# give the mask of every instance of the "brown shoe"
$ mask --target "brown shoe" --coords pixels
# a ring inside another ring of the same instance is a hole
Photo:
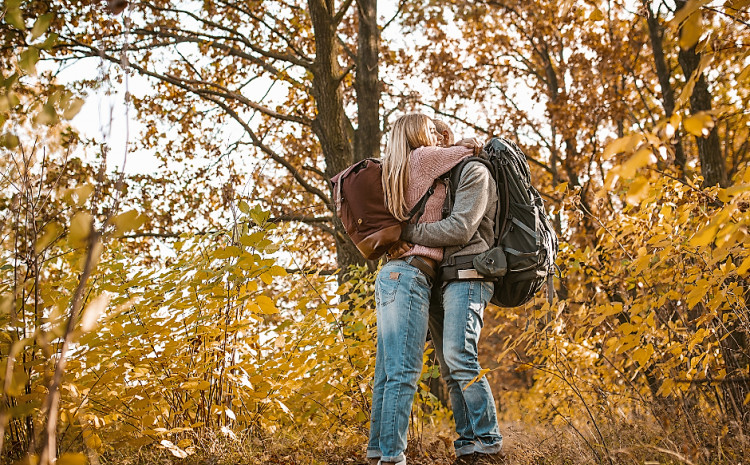
[[[380,461],[380,459],[378,458],[368,458],[368,465],[379,465]]]

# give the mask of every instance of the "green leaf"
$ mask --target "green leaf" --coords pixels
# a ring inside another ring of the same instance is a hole
[[[40,16],[35,22],[31,32],[31,42],[43,34],[48,30],[52,20],[55,16],[51,13],[47,13]]]
[[[82,107],[85,102],[83,99],[77,98],[73,98],[68,101],[67,104],[63,110],[63,119],[69,120],[73,118],[78,114]]]
[[[54,106],[51,102],[48,102],[43,105],[41,110],[36,116],[34,120],[37,124],[41,124],[51,126],[59,122],[58,116]]]
[[[10,2],[10,1],[5,4],[7,11],[5,15],[5,22],[15,27],[20,30],[24,31],[26,29],[24,20],[21,12],[17,5],[21,2]]]
[[[2,80],[2,85],[6,90],[10,90],[11,87],[18,81],[19,77],[18,73],[16,72],[4,79],[3,80],[0,76],[0,80]]]
[[[241,213],[248,214],[250,210],[250,208],[246,201],[242,200],[241,202],[240,200],[238,207]]]
[[[54,32],[49,34],[45,40],[45,41],[38,45],[38,48],[44,50],[50,50],[55,44],[56,43],[59,36],[58,34]]]
[[[15,134],[9,133],[3,133],[0,137],[0,147],[4,147],[8,149],[12,149],[16,148],[19,144],[19,139]]]
[[[19,67],[28,74],[35,74],[36,70],[35,66],[39,59],[39,49],[35,47],[30,47],[20,54],[19,59]]]

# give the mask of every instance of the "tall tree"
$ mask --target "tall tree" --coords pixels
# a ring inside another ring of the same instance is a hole
[[[643,7],[646,12],[646,20],[649,32],[649,37],[652,48],[654,65],[658,78],[662,96],[662,104],[666,116],[670,117],[674,114],[675,106],[674,90],[670,80],[671,78],[671,71],[665,56],[663,45],[664,35],[664,28],[659,19],[659,12],[663,4],[654,5],[656,9],[652,9],[652,5],[648,2],[643,1]],[[676,135],[674,144],[675,158],[675,163],[681,176],[685,177],[686,159],[680,135]]]
[[[324,244],[335,244],[339,267],[365,263],[331,212],[329,178],[357,159],[378,155],[380,145],[378,56],[380,36],[376,0],[335,0],[236,2],[220,0],[192,3],[163,0],[146,3],[131,3],[120,16],[102,16],[102,4],[82,6],[72,1],[50,6],[59,14],[68,15],[69,25],[60,30],[59,56],[70,58],[99,57],[157,83],[157,93],[132,100],[147,128],[139,147],[156,153],[167,167],[190,162],[204,167],[239,155],[256,166],[249,173],[256,182],[247,196],[264,201],[277,219],[302,223],[314,228],[309,232]],[[114,68],[112,78],[122,79],[122,71]],[[179,128],[179,134],[168,134],[172,127]]]
[[[686,80],[695,78],[695,85],[690,97],[690,105],[692,113],[710,112],[712,108],[712,96],[708,87],[708,83],[703,71],[700,67],[701,55],[698,51],[698,40],[700,36],[700,28],[696,23],[702,13],[696,8],[695,4],[688,6],[688,2],[683,0],[675,0],[676,12],[685,12],[689,9],[694,10],[686,14],[687,22],[682,24],[680,28],[681,39],[680,41],[679,62]],[[708,186],[719,185],[725,188],[728,184],[725,160],[721,150],[718,128],[714,125],[705,137],[703,134],[695,137],[704,184]],[[691,17],[697,19],[691,21]]]

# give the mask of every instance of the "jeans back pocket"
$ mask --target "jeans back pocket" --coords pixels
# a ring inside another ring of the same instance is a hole
[[[395,271],[381,270],[377,277],[375,291],[376,305],[388,305],[396,299],[398,288],[403,275],[401,272]]]

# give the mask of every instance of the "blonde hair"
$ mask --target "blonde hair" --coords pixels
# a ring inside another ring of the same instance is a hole
[[[406,195],[410,154],[415,148],[432,145],[430,130],[431,119],[425,115],[419,113],[405,114],[397,119],[390,132],[382,160],[382,182],[387,207],[393,216],[400,221],[406,221],[408,217],[408,210],[406,206]]]

